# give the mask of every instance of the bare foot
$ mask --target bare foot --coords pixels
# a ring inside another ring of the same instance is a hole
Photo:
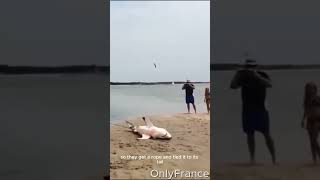
[[[275,159],[272,160],[273,165],[277,165],[277,163]]]
[[[315,159],[313,162],[314,167],[315,166],[317,165],[317,161]]]

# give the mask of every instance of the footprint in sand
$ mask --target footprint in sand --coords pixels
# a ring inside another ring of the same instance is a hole
[[[189,151],[194,151],[193,147],[191,145],[179,144],[177,145],[184,147],[181,149]]]
[[[175,148],[172,148],[167,145],[163,146],[163,143],[162,145],[158,144],[159,145],[151,146],[152,149],[158,152],[171,152],[175,151]]]
[[[125,167],[125,163],[117,161],[112,163],[111,161],[110,165],[110,169],[114,169],[123,168]]]

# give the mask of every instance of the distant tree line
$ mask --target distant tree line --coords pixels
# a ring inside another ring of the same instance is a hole
[[[61,66],[57,66],[53,67],[49,66],[16,66],[0,65],[0,73],[3,74],[45,74],[66,73],[110,73],[109,66],[105,66],[87,65],[81,65]]]
[[[270,70],[278,70],[295,69],[320,69],[320,65],[318,64],[299,65],[282,64],[278,65],[259,65],[258,67],[259,69]],[[210,70],[222,70],[233,70],[244,67],[240,64],[211,64],[210,66]]]
[[[172,84],[172,81],[168,82],[170,81],[166,82],[111,82],[111,85],[158,85],[163,84],[167,85],[168,84]],[[184,81],[174,81],[174,84],[183,84],[186,82]],[[194,83],[210,83],[208,82],[191,82]]]
[[[88,65],[81,65],[59,66],[18,66],[0,65],[0,73],[3,74],[43,74],[66,73],[103,73],[110,74],[110,66]],[[300,69],[320,69],[320,65],[316,64],[304,65],[298,65],[283,64],[279,65],[259,65],[260,69],[270,70]],[[210,70],[215,70],[219,71],[228,70],[233,70],[243,67],[239,64],[210,64]],[[173,82],[159,82],[156,84],[169,84]],[[132,84],[144,84],[141,82],[129,82]],[[176,84],[180,84],[185,82],[178,82],[177,80]],[[114,82],[116,84],[118,83]]]

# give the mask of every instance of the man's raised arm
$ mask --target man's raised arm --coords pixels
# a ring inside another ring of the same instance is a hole
[[[194,90],[195,88],[194,84],[190,84],[190,85]]]
[[[272,86],[272,82],[268,75],[265,73],[261,73],[255,72],[256,77],[263,83],[263,85],[269,88],[273,87]]]

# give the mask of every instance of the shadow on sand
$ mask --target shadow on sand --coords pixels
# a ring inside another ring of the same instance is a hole
[[[265,165],[261,163],[257,163],[253,164],[248,162],[249,163],[233,163],[227,164],[231,167],[260,167]]]

